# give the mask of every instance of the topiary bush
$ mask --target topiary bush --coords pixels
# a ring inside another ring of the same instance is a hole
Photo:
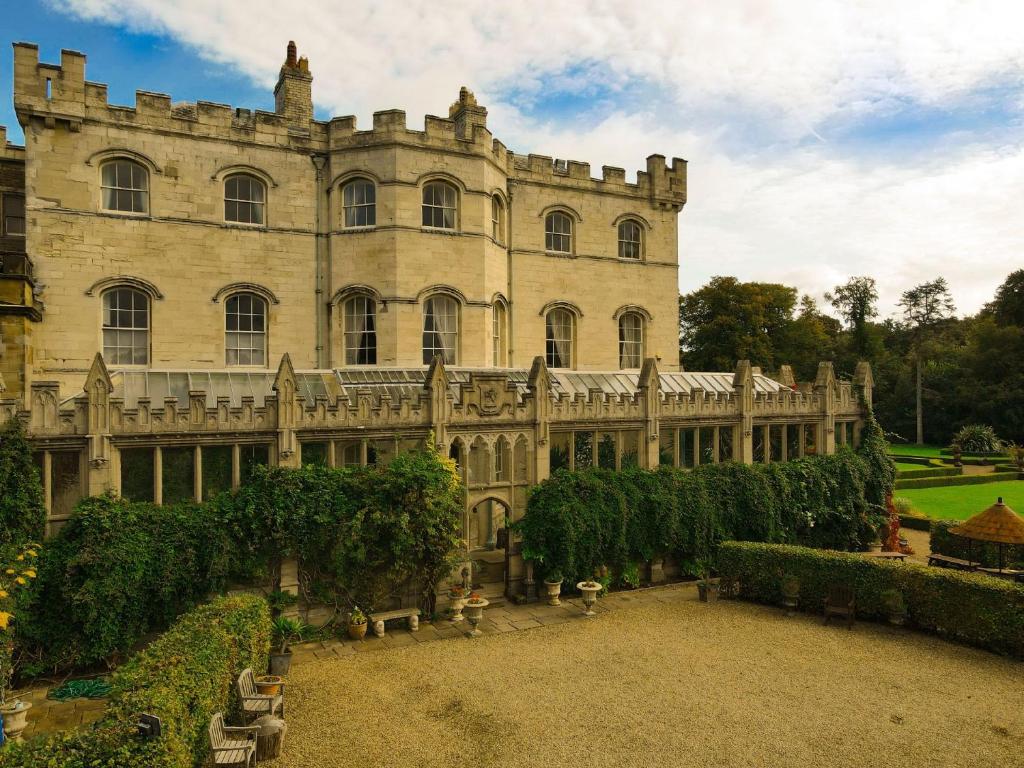
[[[892,563],[853,554],[794,546],[731,541],[721,544],[716,555],[721,576],[737,580],[740,598],[768,604],[780,604],[782,576],[794,576],[800,581],[799,610],[815,614],[822,611],[825,597],[831,585],[840,584],[852,587],[855,593],[857,618],[885,620],[888,612],[884,595],[891,589],[902,594],[910,623],[921,629],[967,644],[1018,657],[1024,658],[1024,588],[1001,579],[908,563]]]
[[[103,717],[89,730],[76,730],[12,745],[0,754],[0,768],[191,768],[202,763],[208,752],[207,725],[216,711],[230,715],[238,710],[235,681],[243,668],[250,667],[259,675],[266,669],[270,640],[270,616],[266,601],[251,594],[220,598],[183,615],[170,629],[113,674],[110,701]],[[136,723],[142,711],[158,716],[162,722],[162,735],[159,739],[143,740],[136,735]]]
[[[844,549],[858,548],[875,538],[883,517],[881,504],[892,487],[893,468],[880,438],[868,441],[866,451],[882,451],[879,458],[845,448],[833,455],[809,457],[782,463],[748,465],[734,462],[703,465],[691,471],[662,467],[655,471],[635,469],[619,472],[591,468],[574,472],[560,470],[531,490],[525,515],[515,526],[523,538],[523,557],[539,564],[541,575],[557,571],[570,582],[591,576],[597,567],[608,566],[619,572],[631,563],[668,555],[676,557],[693,574],[696,562],[709,558],[718,543],[727,539],[799,543]]]
[[[1000,453],[1003,449],[1003,444],[991,426],[976,424],[964,425],[953,437],[952,444],[959,445],[963,452],[972,453]]]

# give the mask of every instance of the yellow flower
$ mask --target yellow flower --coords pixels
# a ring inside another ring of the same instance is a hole
[[[5,572],[6,574],[11,575],[12,575],[16,573],[15,569],[11,568],[7,568]]]
[[[0,589],[0,599],[8,597],[8,593],[5,589]]]
[[[37,551],[33,549],[28,549],[27,551],[26,549],[26,554],[31,557],[36,557],[37,555]]]
[[[27,582],[23,577],[19,576],[15,578],[15,582],[20,585],[25,585],[28,583]]]
[[[33,578],[37,575],[35,570],[30,568],[31,569],[26,569],[23,573],[23,575],[29,577],[29,578]]]
[[[9,622],[14,618],[12,614],[8,612],[4,611],[0,611],[0,629],[7,629]]]
[[[19,554],[16,559],[19,561],[23,561],[24,559],[24,554]]]

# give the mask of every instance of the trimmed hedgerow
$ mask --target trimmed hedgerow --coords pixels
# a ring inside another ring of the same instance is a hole
[[[183,615],[169,630],[113,674],[111,700],[103,717],[89,730],[77,730],[16,745],[0,754],[0,767],[47,768],[190,768],[201,763],[208,752],[207,726],[213,713],[238,711],[234,682],[243,668],[250,667],[260,674],[266,667],[272,630],[267,602],[251,594],[220,598]],[[157,740],[141,740],[135,734],[139,713],[147,712],[162,719],[162,736]]]
[[[962,475],[962,468],[952,467],[933,467],[911,470],[903,470],[898,473],[897,483],[904,480],[943,477],[953,477]]]
[[[794,576],[799,582],[799,610],[812,613],[821,612],[830,585],[841,584],[852,587],[855,593],[857,617],[863,619],[886,619],[884,592],[897,589],[902,595],[910,623],[919,628],[960,642],[1024,658],[1024,588],[1000,579],[907,563],[891,563],[854,554],[783,545],[731,541],[721,544],[716,555],[720,575],[737,580],[740,598],[776,605],[781,599],[782,576]]]
[[[983,484],[1011,480],[1022,479],[1024,473],[1012,472],[997,472],[979,475],[960,475],[948,477],[939,477],[900,479],[895,480],[895,489],[898,490]]]
[[[795,543],[843,549],[857,549],[874,539],[882,519],[882,503],[892,486],[893,468],[879,430],[878,440],[867,439],[858,453],[844,447],[836,455],[810,457],[783,463],[749,465],[731,462],[701,466],[690,472],[664,467],[654,471],[635,469],[621,472],[593,469],[571,472],[560,470],[531,491],[525,516],[515,526],[523,537],[523,556],[539,565],[540,575],[559,575],[571,582],[589,576],[602,565],[620,571],[637,562],[671,554],[693,573],[698,562],[709,559],[718,543],[728,539]],[[864,429],[864,436],[872,438],[871,428]]]
[[[971,541],[950,532],[951,528],[960,525],[964,521],[954,520],[932,521],[930,528],[930,552],[979,562],[986,567],[999,567],[999,549],[998,544],[978,541]],[[1024,545],[1003,545],[1004,563],[1008,568],[1024,569]]]

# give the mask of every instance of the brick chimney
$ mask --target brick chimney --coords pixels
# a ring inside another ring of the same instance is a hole
[[[279,78],[274,91],[276,113],[285,117],[290,127],[309,131],[309,124],[313,117],[313,108],[311,90],[312,76],[309,72],[308,60],[304,57],[297,59],[297,48],[294,41],[289,41],[287,49],[287,58],[280,71]]]
[[[478,105],[475,95],[464,85],[460,90],[459,99],[450,106],[449,113],[449,118],[455,121],[455,127],[456,135],[461,138],[472,138],[474,126],[478,125],[486,128],[487,114],[487,108]]]

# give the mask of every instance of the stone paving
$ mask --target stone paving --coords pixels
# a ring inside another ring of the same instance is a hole
[[[418,632],[410,632],[402,619],[388,624],[383,638],[374,637],[371,629],[364,640],[332,639],[293,646],[293,665],[312,658],[321,659],[380,650],[466,636],[471,628],[468,621],[452,622],[443,617],[431,622],[421,622]],[[520,605],[505,604],[487,608],[477,628],[485,635],[513,632],[586,619],[581,597],[562,598],[560,606],[549,606],[544,598],[535,603]],[[692,598],[695,592],[692,581],[627,591],[614,592],[599,600],[594,609],[597,614],[616,609]]]
[[[33,703],[27,715],[27,726],[23,734],[24,738],[47,733],[67,730],[94,722],[101,716],[106,706],[106,699],[89,699],[79,698],[61,702],[45,698],[52,685],[47,685],[25,690],[15,691],[10,697]]]

